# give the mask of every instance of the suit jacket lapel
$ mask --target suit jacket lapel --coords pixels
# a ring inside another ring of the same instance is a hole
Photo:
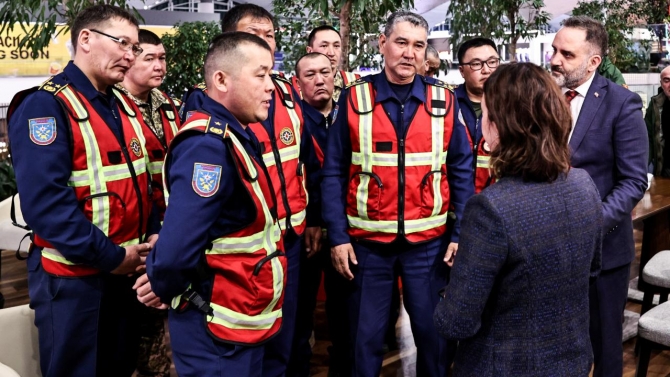
[[[608,90],[606,88],[608,84],[607,80],[595,72],[595,76],[585,98],[571,138],[569,144],[573,152],[577,150],[592,123],[599,108],[604,101]]]

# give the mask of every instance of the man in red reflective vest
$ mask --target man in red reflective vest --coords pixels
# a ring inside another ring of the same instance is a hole
[[[300,248],[303,238],[310,244],[320,229],[318,212],[320,208],[317,186],[316,175],[311,173],[319,170],[319,164],[313,150],[312,138],[304,125],[300,98],[287,79],[274,71],[272,77],[275,87],[267,119],[262,122],[252,123],[249,126],[260,142],[264,161],[268,169],[278,202],[277,207],[278,220],[284,235],[284,243],[289,265],[288,278],[283,309],[283,323],[282,332],[267,344],[263,368],[265,376],[284,376],[290,355],[295,323],[299,272]],[[223,32],[240,31],[254,34],[264,39],[274,53],[276,45],[273,20],[273,16],[265,9],[256,5],[247,3],[233,7],[221,20]],[[183,105],[183,113],[186,120],[199,107],[208,88],[193,89]]]
[[[473,164],[475,193],[479,193],[494,181],[493,175],[489,168],[490,148],[488,144],[484,139],[480,125],[481,121],[481,104],[484,83],[499,65],[500,60],[495,43],[491,40],[486,38],[473,38],[461,44],[458,51],[459,70],[465,82],[454,90],[459,103],[459,119],[466,127],[473,153]]]
[[[261,153],[261,148],[249,125],[267,118],[274,85],[270,77],[273,61],[270,48],[264,40],[248,33],[233,32],[221,34],[213,41],[205,59],[204,74],[208,91],[200,109],[193,112],[171,144],[165,163],[166,198],[168,202],[161,237],[147,259],[147,274],[139,279],[137,289],[139,300],[150,306],[161,306],[160,301],[173,304],[169,314],[169,328],[176,370],[180,376],[261,376],[264,344],[278,335],[282,325],[282,305],[286,271],[286,258],[283,252],[282,236],[276,216],[275,196]]]
[[[355,289],[349,301],[354,376],[379,376],[382,362],[382,346],[386,329],[395,269],[399,270],[403,287],[403,301],[409,315],[417,351],[416,375],[424,376],[446,376],[449,363],[446,340],[436,334],[431,316],[439,300],[439,291],[447,282],[447,267],[444,262],[452,257],[458,247],[459,221],[466,201],[473,193],[471,164],[472,158],[465,128],[457,121],[458,104],[453,94],[442,82],[416,74],[417,67],[423,63],[427,42],[428,24],[422,17],[411,12],[399,11],[389,17],[378,43],[386,65],[380,74],[367,76],[349,86],[339,100],[337,117],[329,132],[322,178],[323,218],[327,225],[333,263],[339,272],[354,283]],[[456,220],[448,240],[447,235],[447,210],[453,206]]]
[[[142,136],[139,109],[130,101],[126,101],[113,86],[121,81],[142,51],[138,43],[138,22],[128,11],[114,6],[96,5],[83,10],[75,19],[71,28],[74,59],[63,71],[37,88],[17,94],[10,105],[9,130],[12,155],[24,218],[34,233],[28,261],[30,300],[39,334],[40,363],[43,376],[130,376],[135,369],[138,341],[136,312],[139,308],[132,287],[135,280],[125,275],[134,273],[143,262],[143,256],[150,248],[147,238],[151,205],[146,151]]]
[[[144,121],[142,129],[149,161],[148,168],[151,178],[152,198],[157,209],[159,218],[163,219],[165,208],[162,174],[163,162],[168,146],[178,130],[180,123],[177,110],[171,98],[158,89],[166,74],[166,52],[161,40],[155,33],[145,29],[140,29],[138,34],[140,47],[144,50],[137,58],[135,63],[125,76],[124,81],[117,86],[125,96],[139,107]],[[140,351],[137,365],[138,377],[149,376],[169,376],[171,361],[166,343],[164,322],[167,312],[144,308],[141,314],[140,335]]]

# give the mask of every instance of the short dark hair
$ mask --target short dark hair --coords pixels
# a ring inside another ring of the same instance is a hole
[[[608,35],[602,23],[592,18],[585,16],[574,16],[567,19],[563,22],[563,27],[576,28],[581,29],[586,31],[586,36],[585,41],[591,44],[596,49],[591,52],[604,57],[608,48]]]
[[[268,19],[274,24],[274,18],[271,13],[264,8],[254,4],[246,3],[232,7],[223,17],[221,21],[222,33],[236,31],[237,25],[242,19],[248,16],[252,17],[254,19]]]
[[[96,28],[101,24],[115,18],[125,20],[139,28],[139,23],[135,16],[125,9],[120,7],[103,4],[89,6],[78,13],[71,26],[71,41],[74,51],[76,52],[77,43],[80,32],[84,29]]]
[[[341,36],[339,32],[336,28],[331,25],[324,24],[313,29],[310,33],[308,37],[308,46],[312,46],[317,33],[328,30],[336,32],[341,39]]]
[[[313,59],[317,57],[323,57],[327,59],[330,63],[330,58],[324,54],[317,52],[310,52],[312,53],[307,53],[303,55],[296,61],[295,65],[296,77],[299,77],[300,73],[300,71],[299,66],[301,61],[305,59]]]
[[[469,49],[474,48],[485,46],[490,46],[497,52],[498,50],[496,44],[492,40],[487,38],[477,37],[463,42],[459,47],[457,54],[459,65],[463,60],[464,56]]]
[[[160,37],[154,33],[148,30],[144,29],[140,29],[138,33],[138,37],[139,41],[140,44],[161,45],[162,41]]]
[[[496,177],[513,176],[522,177],[525,181],[552,182],[562,174],[567,173],[570,167],[570,152],[568,144],[568,138],[571,128],[571,112],[560,89],[548,72],[533,63],[514,63],[502,65],[497,68],[484,84],[484,100],[487,110],[488,120],[494,123],[500,142],[491,150],[490,165]]]
[[[204,71],[205,81],[208,87],[210,86],[208,82],[212,73],[220,68],[224,65],[233,65],[237,66],[240,61],[244,61],[245,57],[240,54],[239,47],[246,43],[258,46],[271,52],[271,49],[265,40],[253,34],[234,31],[236,32],[226,32],[221,34],[214,38],[208,49],[207,53],[204,60]]]
[[[400,10],[393,13],[389,16],[384,27],[384,31],[383,32],[386,37],[390,37],[395,27],[395,25],[401,22],[408,22],[415,27],[420,27],[424,29],[428,35],[429,30],[429,26],[426,20],[421,15],[408,11],[404,10]]]

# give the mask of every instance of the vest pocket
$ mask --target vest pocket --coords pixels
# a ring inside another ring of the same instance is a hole
[[[372,172],[357,172],[349,179],[349,188],[347,192],[347,202],[349,207],[354,209],[358,217],[368,220],[376,220],[380,219],[381,206],[384,186],[379,176]],[[367,180],[367,184],[361,182]]]
[[[421,207],[420,214],[421,218],[431,217],[437,204],[440,207],[436,213],[437,214],[443,212],[442,209],[447,203],[445,203],[443,192],[447,192],[446,179],[446,175],[440,170],[429,171],[422,179],[420,185]],[[438,192],[435,192],[435,179],[439,179]],[[436,196],[440,197],[436,201]]]

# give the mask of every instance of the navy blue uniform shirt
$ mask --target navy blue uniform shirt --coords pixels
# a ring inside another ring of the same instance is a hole
[[[307,226],[319,226],[321,221],[320,216],[321,207],[319,193],[319,176],[320,164],[316,156],[312,142],[312,137],[308,128],[304,124],[302,130],[300,150],[300,155],[299,159],[305,164],[307,179],[307,188],[309,196],[308,205],[306,211],[306,218]],[[199,89],[194,89],[189,92],[186,97],[181,109],[183,122],[188,119],[188,113],[195,110],[201,109],[206,98],[208,98],[205,92]],[[273,95],[269,110],[269,115],[267,119],[261,123],[270,136],[274,133],[273,121],[275,106],[275,96]],[[300,107],[303,112],[303,118],[306,123],[304,111],[300,97],[293,87],[291,86],[294,102]]]
[[[316,145],[315,151],[317,147],[325,154],[328,130],[332,123],[333,113],[336,104],[334,103],[330,114],[326,117],[319,111],[307,103],[306,101],[302,100],[302,105],[305,123],[305,127],[312,136]],[[311,178],[310,180],[314,180],[314,184],[309,193],[310,201],[314,200],[321,204],[320,186],[321,178],[321,162],[319,162],[318,171],[310,172]],[[309,208],[314,211],[307,216],[311,218],[310,226],[317,224],[324,225],[321,216],[321,207],[316,205]],[[316,167],[311,168],[316,170]],[[317,158],[315,153],[315,158]]]
[[[24,219],[37,234],[49,242],[70,261],[94,266],[105,271],[110,271],[118,267],[125,257],[125,250],[115,244],[98,228],[89,221],[81,211],[74,191],[68,184],[72,169],[72,157],[69,118],[53,94],[46,91],[37,91],[27,96],[16,110],[9,121],[9,135],[13,161]],[[104,93],[97,91],[87,77],[74,63],[70,62],[61,74],[53,78],[54,82],[66,82],[85,97],[119,139],[122,133],[119,109],[111,88]],[[36,118],[51,118],[55,119],[57,134],[55,140],[47,145],[39,145],[30,140],[29,120]]]
[[[327,227],[329,240],[333,246],[350,243],[350,238],[347,232],[346,204],[347,186],[351,161],[351,142],[347,116],[349,103],[347,88],[339,98],[337,116],[329,132],[321,183],[322,207],[322,215]],[[466,201],[474,194],[472,164],[472,155],[465,128],[459,121],[455,119],[446,162],[447,166],[451,205],[453,205],[456,219],[451,236],[451,242],[458,242],[460,221]],[[399,100],[392,90],[383,71],[379,74],[363,77],[365,81],[372,82],[376,91],[375,103],[381,103],[395,128],[398,135],[404,135],[416,111],[426,102],[426,85],[421,76],[416,75],[408,98],[404,101]],[[458,103],[454,101],[454,118],[458,112]],[[429,82],[437,82],[431,78],[424,78]]]
[[[459,108],[460,112],[458,114],[460,122],[464,124],[467,128],[472,141],[474,150],[474,145],[479,143],[483,137],[481,126],[481,116],[477,117],[471,101],[468,96],[464,83],[455,89],[454,92],[459,104]]]
[[[256,210],[252,200],[239,177],[234,160],[227,146],[219,135],[194,131],[180,137],[171,147],[171,153],[165,161],[166,182],[169,188],[169,201],[159,239],[147,259],[147,272],[154,292],[164,303],[169,303],[172,298],[184,292],[190,283],[194,283],[194,288],[202,294],[206,294],[211,282],[201,280],[200,272],[205,265],[205,249],[213,240],[249,225],[255,219]],[[211,123],[220,122],[223,128],[227,123],[251,157],[264,167],[260,146],[255,136],[251,130],[242,126],[225,107],[204,95],[201,110],[211,115]],[[193,187],[194,165],[198,163],[221,166],[218,188],[214,194],[208,197],[204,197],[197,193]]]

